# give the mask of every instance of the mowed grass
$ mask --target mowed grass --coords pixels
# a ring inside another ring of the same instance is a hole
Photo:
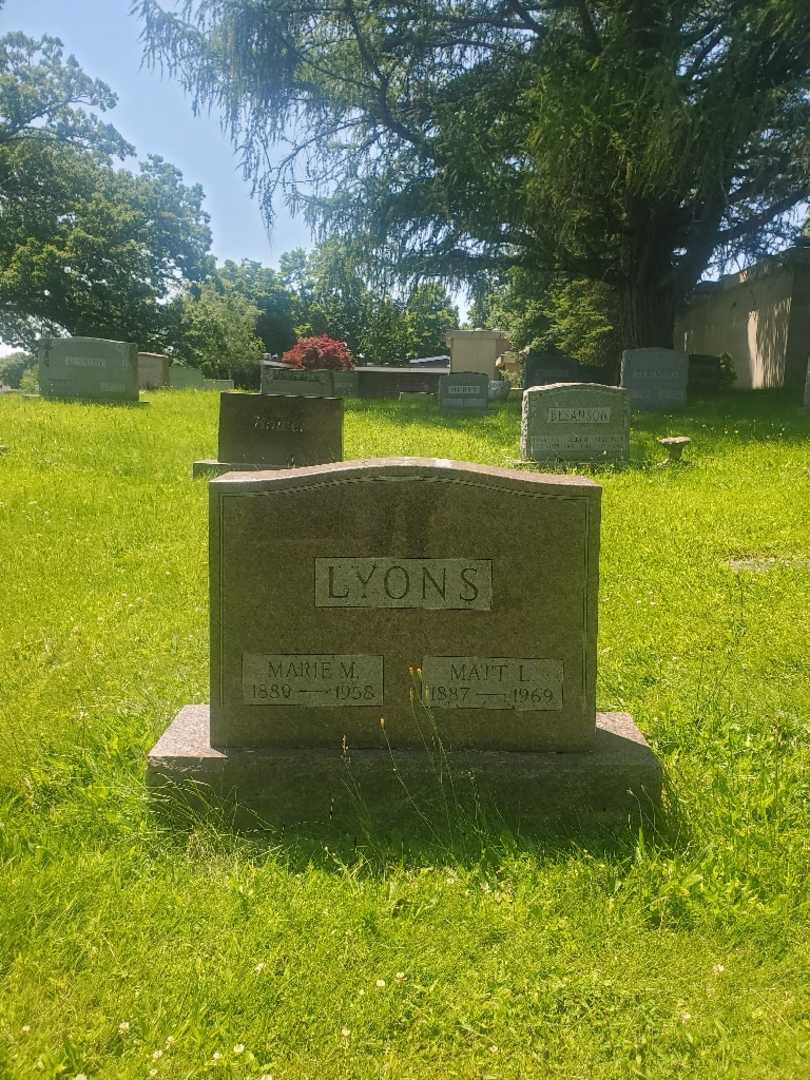
[[[143,786],[144,755],[180,705],[207,699],[206,482],[190,480],[190,463],[216,451],[217,394],[179,392],[150,395],[148,408],[113,408],[0,397],[0,572],[0,1077],[480,1078],[810,1077],[810,439],[807,415],[782,395],[734,395],[693,405],[687,415],[634,417],[632,468],[598,473],[603,490],[598,707],[630,711],[667,766],[667,803],[656,825],[544,838],[459,819],[452,829],[396,844],[359,810],[352,836],[267,828],[239,837],[211,820],[172,830],[150,813]],[[481,419],[441,420],[431,403],[349,402],[345,428],[345,457],[420,455],[507,464],[517,456],[519,413],[512,405]],[[660,434],[689,434],[693,440],[684,468],[658,468]],[[775,558],[767,570],[733,573],[729,558]]]

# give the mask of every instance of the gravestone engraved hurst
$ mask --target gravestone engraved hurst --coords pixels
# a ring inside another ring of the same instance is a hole
[[[585,478],[533,475],[458,462],[412,459],[384,459],[257,474],[230,473],[209,483],[211,706],[186,706],[149,756],[151,785],[191,778],[215,784],[279,817],[330,817],[346,793],[346,752],[363,783],[401,799],[401,780],[436,782],[425,735],[434,728],[454,768],[527,808],[545,813],[590,807],[626,811],[645,786],[653,799],[660,784],[659,768],[629,716],[596,713],[596,632],[601,488]]]
[[[443,376],[439,380],[438,398],[439,410],[443,413],[463,412],[468,413],[482,413],[487,411],[489,400],[489,377],[486,373],[464,372],[454,372]]]
[[[582,463],[627,462],[629,455],[629,394],[627,389],[596,384],[572,383],[528,388],[523,395],[520,451],[522,459],[536,461],[562,460]]]
[[[139,401],[137,345],[103,339],[79,337],[59,338],[52,337],[42,339],[39,344],[39,385],[43,397],[54,398],[119,402],[135,402]]]
[[[193,475],[216,474],[234,470],[285,469],[340,461],[342,457],[343,404],[341,399],[297,397],[223,392],[220,396],[218,459],[194,462]]]
[[[626,350],[622,354],[620,385],[630,392],[631,407],[643,410],[651,410],[686,407],[689,366],[689,354],[670,349],[654,347]]]
[[[263,362],[261,372],[261,394],[319,397],[334,397],[334,373],[330,370],[322,369],[314,370],[293,368],[288,365],[277,366],[272,362]]]

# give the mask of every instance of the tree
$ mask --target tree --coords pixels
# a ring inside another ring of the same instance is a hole
[[[252,260],[243,259],[239,264],[229,260],[217,269],[216,277],[224,291],[231,290],[259,309],[255,332],[262,341],[266,351],[279,354],[290,348],[296,337],[294,326],[300,317],[300,303],[294,292],[288,288],[281,273]]]
[[[713,258],[755,253],[793,233],[790,212],[808,196],[809,161],[810,4],[805,0],[429,0],[381,5],[375,0],[314,0],[303,6],[291,0],[187,0],[182,17],[163,11],[156,0],[138,0],[151,58],[177,72],[199,107],[218,105],[270,212],[277,192],[328,233],[349,237],[378,264],[403,276],[433,273],[455,281],[517,265],[527,272],[602,282],[616,292],[624,345],[671,345],[674,313]],[[268,148],[287,139],[291,147],[277,165],[269,165]]]
[[[187,282],[205,278],[213,264],[207,254],[211,237],[200,186],[186,187],[178,170],[154,155],[141,164],[138,174],[112,167],[112,159],[132,153],[132,146],[87,108],[104,111],[114,106],[116,98],[106,85],[85,75],[73,57],[64,60],[59,39],[43,37],[38,42],[16,33],[0,38],[0,335],[6,342],[31,348],[41,333],[64,333],[134,340],[143,348],[161,350],[169,345],[176,330],[177,308],[170,302]]]
[[[264,348],[255,331],[261,311],[232,289],[224,293],[213,283],[207,283],[193,292],[185,293],[179,301],[179,325],[177,333],[176,355],[190,366],[200,367],[207,376],[215,378],[233,378],[238,386],[255,389],[259,387],[260,363]]]

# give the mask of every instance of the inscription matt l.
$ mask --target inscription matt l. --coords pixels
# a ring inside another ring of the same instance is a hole
[[[439,610],[492,610],[492,560],[453,558],[448,559],[424,558],[361,557],[357,558],[315,558],[315,607],[400,608]]]
[[[425,656],[422,665],[422,685],[423,703],[434,708],[514,710],[524,712],[563,709],[563,665],[559,660],[535,658],[462,656]]]

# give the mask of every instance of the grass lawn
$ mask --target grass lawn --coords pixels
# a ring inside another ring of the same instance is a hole
[[[172,831],[149,813],[143,785],[144,755],[182,703],[207,700],[206,482],[190,480],[190,463],[216,451],[216,393],[152,394],[149,408],[64,405],[7,395],[0,402],[0,575],[0,1077],[429,1078],[807,1077],[810,1062],[810,420],[780,394],[742,395],[698,403],[684,416],[647,415],[633,419],[633,468],[600,474],[603,489],[598,708],[631,712],[667,766],[667,806],[655,828],[542,839],[458,821],[452,832],[397,845],[359,815],[352,837],[268,829],[240,838],[206,820]],[[440,420],[432,403],[350,402],[345,425],[345,457],[419,454],[506,465],[517,455],[519,414],[512,405],[482,419]],[[661,434],[691,435],[685,468],[657,468]],[[733,572],[728,559],[771,558],[765,569]]]

